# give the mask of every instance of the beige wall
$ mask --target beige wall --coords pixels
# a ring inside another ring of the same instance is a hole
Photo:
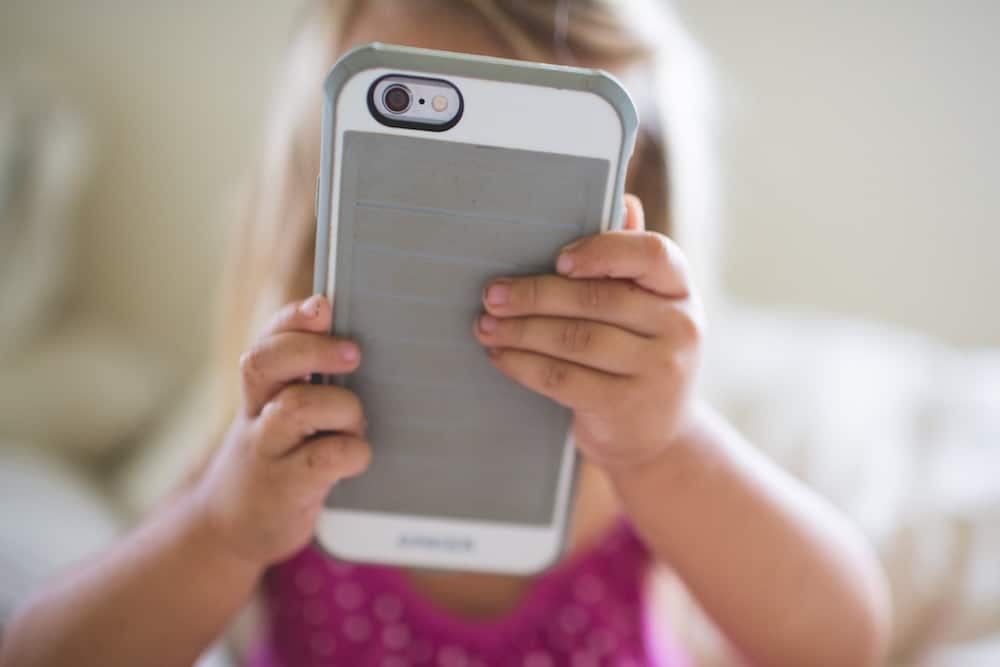
[[[46,72],[58,78],[89,115],[96,134],[96,166],[84,207],[78,270],[80,307],[103,310],[183,367],[189,367],[205,347],[208,308],[224,237],[223,203],[242,178],[256,149],[273,71],[300,2],[293,0],[248,3],[229,0],[168,2],[104,0],[8,0],[0,6],[0,72],[10,73],[31,66],[35,73]]]
[[[914,325],[961,342],[1000,344],[1000,310],[997,306],[1000,189],[996,184],[1000,168],[1000,93],[994,68],[1000,60],[1000,5],[991,2],[829,3],[768,0],[756,3],[683,0],[679,8],[714,56],[722,77],[724,186],[730,228],[726,280],[736,294],[752,301],[808,306]],[[263,3],[37,0],[7,0],[0,9],[0,71],[36,62],[63,79],[94,122],[98,142],[97,167],[86,203],[78,274],[80,307],[100,308],[187,368],[204,349],[208,307],[224,230],[219,213],[225,196],[241,178],[254,151],[273,68],[299,4],[296,0]]]
[[[972,344],[1000,344],[1000,78],[1000,3],[987,0],[845,1],[764,0],[750,3],[719,0],[682,0],[682,13],[713,56],[723,84],[723,171],[729,226],[727,284],[736,294],[760,302],[789,304],[855,314],[919,327],[952,340]]]

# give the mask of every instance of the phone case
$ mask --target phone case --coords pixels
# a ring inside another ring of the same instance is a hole
[[[370,420],[369,436],[377,452],[368,474],[337,484],[330,501],[339,508],[540,525],[551,521],[555,490],[552,465],[533,465],[533,447],[564,447],[571,418],[568,410],[513,383],[493,368],[471,331],[481,307],[481,290],[493,276],[552,272],[555,253],[565,243],[599,231],[608,172],[589,159],[500,148],[484,154],[483,147],[410,137],[349,132],[338,138],[334,112],[343,84],[358,72],[379,67],[442,78],[457,76],[593,92],[613,106],[624,130],[614,181],[611,221],[618,227],[623,213],[622,190],[638,122],[632,101],[618,82],[605,72],[377,44],[351,50],[336,63],[325,83],[321,172],[318,188],[314,291],[323,294],[328,283],[331,213],[338,216],[333,334],[359,340],[365,360],[357,373],[334,379],[360,394]],[[476,469],[460,475],[443,470],[435,456],[488,438],[492,444],[481,448]],[[397,462],[413,453],[404,477],[400,467],[380,468],[380,452],[391,452]],[[344,140],[343,173],[333,174],[334,141]],[[333,178],[342,178],[340,212],[330,212]],[[574,195],[558,200],[538,194],[561,190]],[[489,172],[489,180],[468,175]],[[401,169],[408,177],[393,178]]]

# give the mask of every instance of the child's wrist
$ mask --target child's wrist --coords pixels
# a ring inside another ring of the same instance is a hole
[[[696,433],[700,430],[705,414],[705,407],[699,404],[692,404],[688,410],[684,420],[677,432],[669,436],[665,436],[662,443],[650,450],[648,456],[628,462],[621,462],[602,466],[620,496],[651,477],[662,478],[663,474],[680,475],[692,464],[692,456],[697,457]]]
[[[188,492],[181,504],[182,521],[186,538],[191,544],[205,558],[206,562],[217,563],[233,574],[250,578],[254,581],[262,575],[267,564],[248,557],[237,548],[221,528],[218,521],[211,510],[211,506],[203,490],[196,487]]]

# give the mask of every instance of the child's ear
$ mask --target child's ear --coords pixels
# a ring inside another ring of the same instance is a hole
[[[627,231],[645,231],[644,211],[641,202],[638,197],[627,192],[624,197],[625,209],[626,209],[623,229]]]

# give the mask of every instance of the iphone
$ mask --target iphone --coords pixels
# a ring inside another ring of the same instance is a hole
[[[637,127],[636,110],[624,88],[605,72],[371,43],[348,53],[335,65],[325,83],[321,171],[318,182],[315,290],[334,301],[333,334],[358,340],[364,359],[355,374],[317,380],[338,383],[358,393],[366,410],[373,462],[363,475],[336,484],[317,523],[317,543],[339,558],[407,566],[517,573],[533,573],[556,561],[563,546],[577,462],[567,409],[514,383],[494,369],[472,331],[484,287],[493,276],[552,273],[557,250],[575,239],[614,227],[621,220],[624,175]]]

